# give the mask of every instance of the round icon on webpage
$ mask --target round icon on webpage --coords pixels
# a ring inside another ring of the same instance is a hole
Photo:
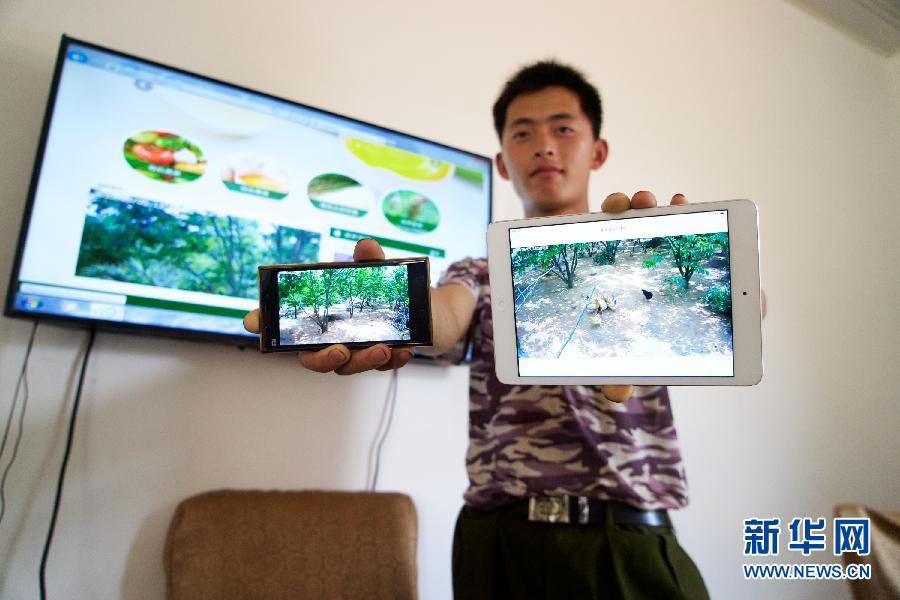
[[[374,198],[373,192],[351,177],[335,173],[327,173],[316,176],[309,182],[307,192],[311,203],[319,209],[355,217],[360,217],[366,214],[371,208]]]
[[[383,202],[382,210],[388,221],[398,228],[410,232],[423,233],[433,231],[438,225],[441,218],[436,204],[430,199],[418,192],[406,190],[397,190],[386,195]]]
[[[276,200],[282,199],[288,194],[287,177],[286,173],[269,161],[243,157],[233,157],[227,163],[221,174],[224,185],[230,190]]]
[[[152,179],[168,183],[180,183],[193,181],[203,175],[207,162],[200,148],[183,137],[171,133],[158,131],[142,131],[132,135],[125,141],[123,152],[125,159],[132,168]]]

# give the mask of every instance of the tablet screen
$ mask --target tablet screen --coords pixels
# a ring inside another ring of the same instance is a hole
[[[623,376],[627,377],[684,376],[734,376],[734,362],[731,282],[727,210],[514,228],[509,229],[519,376]]]

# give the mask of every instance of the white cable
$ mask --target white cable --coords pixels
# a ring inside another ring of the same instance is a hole
[[[371,482],[368,487],[370,491],[375,491],[376,489],[379,472],[381,451],[390,429],[393,417],[396,402],[398,383],[398,370],[394,369],[391,373],[391,376],[379,425],[374,439],[370,448],[369,464],[371,469]]]

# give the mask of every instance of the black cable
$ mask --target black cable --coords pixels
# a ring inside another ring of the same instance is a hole
[[[375,454],[375,462],[371,487],[371,491],[376,491],[380,462],[380,456],[382,447],[386,439],[391,426],[397,394],[398,370],[393,369],[386,399],[388,411],[387,421],[382,434],[378,442]]]
[[[18,420],[18,429],[10,460],[0,479],[0,525],[2,521],[6,510],[5,489],[8,474],[16,459],[20,442],[23,434],[24,416],[26,411],[29,394],[27,379],[27,367],[32,349],[38,324],[35,320],[28,342],[21,371],[16,386],[13,399],[5,425],[0,448],[0,458],[4,454],[10,428],[18,401],[19,391],[23,384],[25,392]]]
[[[43,551],[39,572],[40,600],[46,600],[46,585],[45,578],[46,566],[58,515],[63,489],[66,470],[73,443],[78,407],[79,407],[87,364],[96,336],[96,328],[91,328],[87,345],[83,358],[76,392],[69,421],[66,444],[62,463],[59,474],[51,519],[48,532]]]

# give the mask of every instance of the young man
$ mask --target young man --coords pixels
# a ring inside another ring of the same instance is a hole
[[[621,386],[505,386],[495,375],[490,292],[486,259],[467,259],[451,265],[431,294],[435,345],[426,353],[438,355],[459,346],[473,322],[467,491],[454,536],[453,559],[454,594],[457,599],[708,598],[702,578],[675,538],[666,510],[687,504],[684,476],[666,388]],[[601,104],[597,91],[575,69],[548,61],[525,67],[508,81],[494,107],[494,122],[502,147],[496,158],[500,176],[511,181],[529,217],[588,212],[589,175],[605,163],[609,146],[600,136]],[[411,351],[379,345],[352,352],[340,344],[318,352],[300,354],[300,362],[311,370],[346,374],[403,367]],[[656,206],[654,195],[640,191],[631,198],[623,194],[608,195],[601,209],[612,212]],[[355,260],[382,258],[384,254],[373,240],[361,240],[356,247]],[[249,330],[257,330],[256,312],[244,319]],[[672,203],[684,203],[684,197],[676,194]]]

